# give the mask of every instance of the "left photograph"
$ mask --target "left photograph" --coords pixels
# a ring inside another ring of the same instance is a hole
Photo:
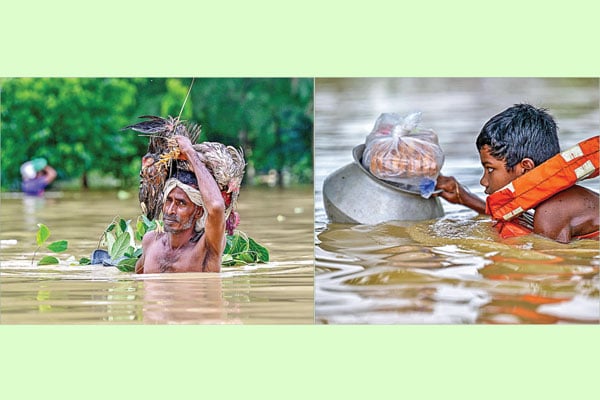
[[[0,78],[1,186],[0,219],[0,324],[314,324],[314,274],[313,105],[314,83],[313,78]]]

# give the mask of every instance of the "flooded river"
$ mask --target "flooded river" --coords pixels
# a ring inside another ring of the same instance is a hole
[[[0,260],[1,306],[0,320],[2,324],[310,324],[314,322],[313,276],[313,188],[287,190],[242,188],[238,209],[242,221],[238,228],[269,249],[271,258],[270,263],[223,268],[221,273],[158,274],[140,275],[121,272],[114,267],[78,266],[79,257],[88,257],[97,246],[101,234],[115,216],[135,220],[140,213],[135,193],[128,200],[119,200],[116,192],[49,192],[43,200],[6,192],[1,199],[1,220],[0,237],[2,245]],[[37,223],[43,223],[49,227],[51,235],[47,241],[68,240],[69,246],[66,252],[59,254],[60,264],[52,266],[38,266],[37,261],[44,255],[54,254],[42,249],[34,257]]]
[[[479,186],[482,170],[474,141],[484,123],[492,116],[516,103],[526,102],[548,109],[558,122],[561,149],[565,149],[586,138],[597,135],[600,123],[598,79],[316,79],[315,99],[315,228],[316,236],[315,317],[318,324],[540,324],[560,323],[597,324],[600,318],[599,269],[600,260],[598,241],[583,240],[564,245],[533,235],[510,241],[499,241],[489,219],[461,206],[453,205],[442,200],[445,216],[436,220],[370,225],[332,224],[324,210],[322,189],[325,176],[353,161],[352,148],[364,141],[378,116],[385,111],[405,114],[422,111],[421,127],[435,130],[446,157],[442,173],[456,177],[473,192],[484,198],[483,187]],[[599,178],[582,183],[598,193]]]

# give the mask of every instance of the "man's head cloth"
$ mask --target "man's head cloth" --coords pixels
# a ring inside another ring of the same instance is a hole
[[[178,187],[184,191],[193,203],[200,207],[204,209],[204,206],[201,194],[200,194],[199,190],[187,184],[182,182],[176,178],[170,178],[165,184],[163,195],[163,204],[165,203],[168,195],[175,187]],[[196,222],[195,227],[195,231],[198,232],[202,230],[205,226],[206,219],[207,215],[204,211],[202,215]]]

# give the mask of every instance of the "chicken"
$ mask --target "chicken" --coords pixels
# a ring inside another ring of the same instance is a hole
[[[187,136],[193,144],[198,140],[201,130],[200,125],[182,122],[177,118],[170,117],[165,118],[154,116],[141,116],[148,120],[122,128],[134,130],[150,137],[148,152],[142,159],[139,199],[142,212],[151,220],[159,217],[162,208],[164,183],[179,170],[192,171],[187,160],[179,159],[179,150],[173,136],[178,135]],[[216,142],[204,142],[192,145],[215,179],[221,191],[225,204],[227,230],[230,235],[239,223],[239,215],[235,211],[246,164],[241,150]]]
[[[226,227],[229,234],[233,234],[233,231],[239,223],[239,216],[236,211],[240,188],[246,166],[242,150],[216,142],[203,142],[193,146],[215,179],[220,189],[225,202]]]

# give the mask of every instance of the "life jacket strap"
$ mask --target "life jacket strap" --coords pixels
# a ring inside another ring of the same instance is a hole
[[[556,194],[574,185],[580,181],[598,176],[600,172],[599,168],[600,156],[599,150],[600,144],[600,136],[594,136],[554,156],[530,171],[522,175],[494,193],[488,196],[486,200],[486,214],[491,215],[493,219],[497,221],[496,226],[500,232],[506,231],[507,237],[524,235],[531,232],[517,234],[525,231],[518,228],[509,228],[502,222],[509,222]]]

